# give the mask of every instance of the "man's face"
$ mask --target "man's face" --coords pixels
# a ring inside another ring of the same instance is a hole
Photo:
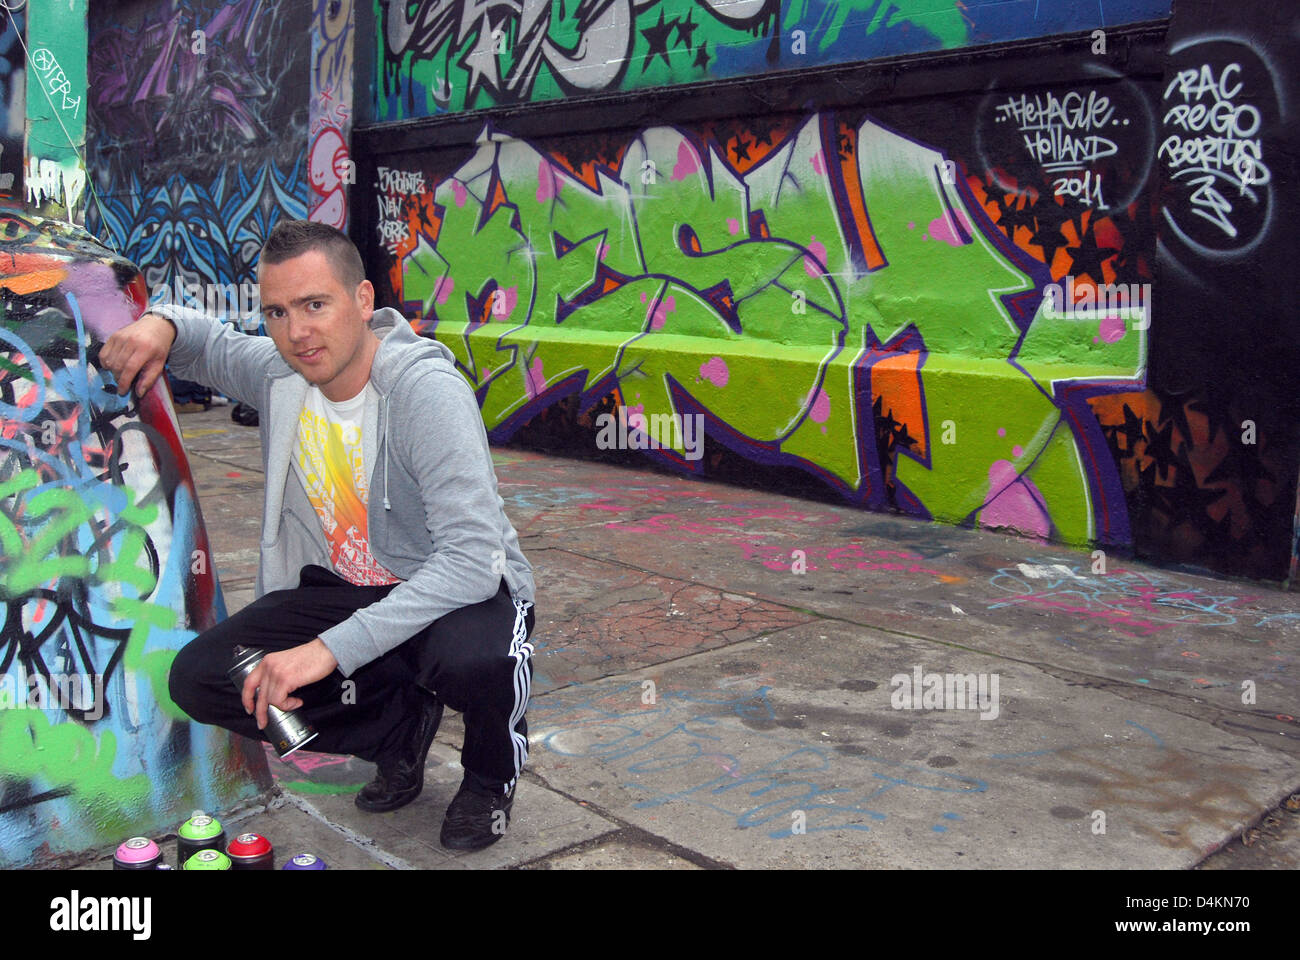
[[[260,271],[260,294],[266,329],[285,361],[332,401],[348,400],[365,388],[379,341],[367,326],[373,312],[374,290],[369,281],[363,281],[351,291],[339,280],[326,254],[313,250],[277,264],[263,264]]]

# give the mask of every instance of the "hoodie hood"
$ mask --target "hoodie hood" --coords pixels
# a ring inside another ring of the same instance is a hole
[[[455,358],[449,348],[433,339],[417,334],[406,319],[393,308],[380,308],[374,311],[369,326],[382,342],[372,365],[370,381],[381,395],[387,397],[395,387],[404,371],[418,361],[429,359],[445,360],[454,370]]]

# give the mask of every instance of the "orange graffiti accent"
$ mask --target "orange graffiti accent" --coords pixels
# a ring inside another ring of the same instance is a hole
[[[1018,212],[1039,203],[1040,194],[1033,186],[1026,186],[1022,191],[1018,179],[1000,168],[994,168],[989,174],[989,185],[973,174],[967,178],[967,183],[976,200],[994,222],[1001,230],[1004,211],[1014,208]],[[1014,228],[1009,239],[1020,249],[1038,261],[1045,262],[1045,248],[1033,242],[1034,232],[1030,227],[1022,224]],[[1053,281],[1060,281],[1068,272],[1073,259],[1059,251],[1050,266]],[[1011,192],[1002,192],[1001,202],[992,192],[992,186],[995,182],[1001,187],[1009,187]],[[1056,202],[1054,197],[1050,202]]]
[[[614,155],[597,160],[587,160],[577,164],[563,153],[558,151],[548,152],[547,157],[576,180],[582,183],[595,193],[601,193],[598,170],[607,170],[618,171],[623,163],[623,159],[629,144],[623,142]]]
[[[871,223],[863,201],[864,194],[857,162],[857,130],[841,123],[840,130],[841,140],[847,137],[851,147],[841,158],[841,167],[852,217],[844,225],[857,232],[868,270],[877,270],[887,265]]]
[[[485,223],[489,222],[497,209],[508,205],[509,201],[502,182],[499,178],[495,178],[493,183],[491,195],[483,213],[482,222]]]
[[[19,295],[25,295],[52,288],[64,280],[68,272],[62,268],[54,268],[14,275],[0,276],[0,289],[7,288]]]
[[[433,196],[439,184],[435,183],[431,190],[418,194],[412,195],[413,202],[406,205],[407,230],[407,238],[397,244],[394,263],[388,271],[392,290],[403,290],[403,274],[402,265],[409,254],[413,253],[418,245],[421,233],[426,238],[426,242],[436,246],[443,222],[439,205],[434,202]]]
[[[881,358],[870,365],[872,398],[881,397],[881,411],[907,427],[907,433],[917,441],[910,451],[921,457],[927,456],[928,442],[923,411],[921,380],[919,369],[921,358],[920,350],[901,353],[877,346],[872,349],[865,360],[869,364],[873,355]]]

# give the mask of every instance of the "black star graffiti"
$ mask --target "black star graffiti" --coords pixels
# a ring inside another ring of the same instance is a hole
[[[1249,508],[1257,508],[1262,505],[1258,497],[1260,481],[1275,483],[1276,477],[1263,465],[1258,446],[1230,442],[1222,460],[1205,479],[1205,483],[1229,483],[1237,486],[1244,504]]]
[[[1191,447],[1193,435],[1183,403],[1180,399],[1174,396],[1157,392],[1156,395],[1160,401],[1161,407],[1159,418],[1160,426],[1171,421],[1178,436],[1182,437],[1187,448]]]
[[[678,19],[674,21],[678,34],[679,42],[687,47],[688,50],[693,47],[692,36],[694,31],[698,26],[692,22],[693,10],[685,20]]]
[[[1160,479],[1166,480],[1170,466],[1179,466],[1178,459],[1173,449],[1172,437],[1173,433],[1173,424],[1167,423],[1157,431],[1150,423],[1146,423],[1146,445],[1145,454],[1153,459],[1158,470]]]
[[[1103,264],[1118,253],[1113,249],[1097,247],[1094,232],[1090,229],[1082,236],[1080,246],[1068,248],[1067,252],[1072,256],[1073,260],[1070,272],[1077,278],[1086,274],[1097,284],[1104,284],[1106,280],[1104,275]]]
[[[1030,241],[1044,250],[1044,262],[1050,266],[1055,258],[1058,249],[1069,246],[1060,228],[1065,224],[1071,221],[1071,217],[1058,204],[1049,200],[1034,205],[1034,233]]]
[[[1209,514],[1209,508],[1228,493],[1227,489],[1202,487],[1198,485],[1191,467],[1188,463],[1185,468],[1180,468],[1177,472],[1173,488],[1160,488],[1165,504],[1164,511],[1172,517],[1179,516],[1187,517],[1201,534],[1212,542],[1220,528],[1221,521],[1216,522]]]
[[[693,66],[707,70],[710,59],[707,52],[707,41],[704,41],[699,47],[694,61]]]
[[[647,70],[655,56],[661,56],[666,64],[670,64],[668,53],[668,39],[674,27],[672,24],[666,24],[664,14],[661,8],[658,24],[641,31],[649,44],[649,48],[643,63],[643,74]]]
[[[734,146],[732,147],[732,151],[738,161],[747,161],[749,158],[749,146],[748,148],[741,137],[736,137]]]
[[[1135,413],[1126,402],[1123,409],[1125,420],[1124,425],[1120,428],[1126,440],[1126,451],[1131,457],[1134,453],[1135,445],[1143,436],[1143,419]]]
[[[1221,431],[1231,439],[1239,435],[1240,427],[1240,422],[1233,417],[1226,403],[1217,398],[1203,397],[1188,404],[1188,409],[1201,414],[1207,418],[1208,424],[1208,442],[1213,443]]]
[[[1023,226],[1032,232],[1035,225],[1035,212],[1033,206],[1028,202],[1028,198],[1018,194],[1010,194],[1003,203],[998,224],[1008,238],[1014,240],[1014,236],[1017,229]]]
[[[749,130],[755,146],[774,144],[777,127],[775,123],[766,122],[761,117],[756,117],[749,120]]]

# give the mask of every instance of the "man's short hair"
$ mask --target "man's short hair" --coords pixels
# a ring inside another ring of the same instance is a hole
[[[346,234],[331,225],[303,220],[281,220],[274,227],[262,249],[259,262],[259,273],[263,265],[281,263],[313,250],[322,252],[330,262],[336,278],[350,291],[365,280],[364,265],[356,246]]]

